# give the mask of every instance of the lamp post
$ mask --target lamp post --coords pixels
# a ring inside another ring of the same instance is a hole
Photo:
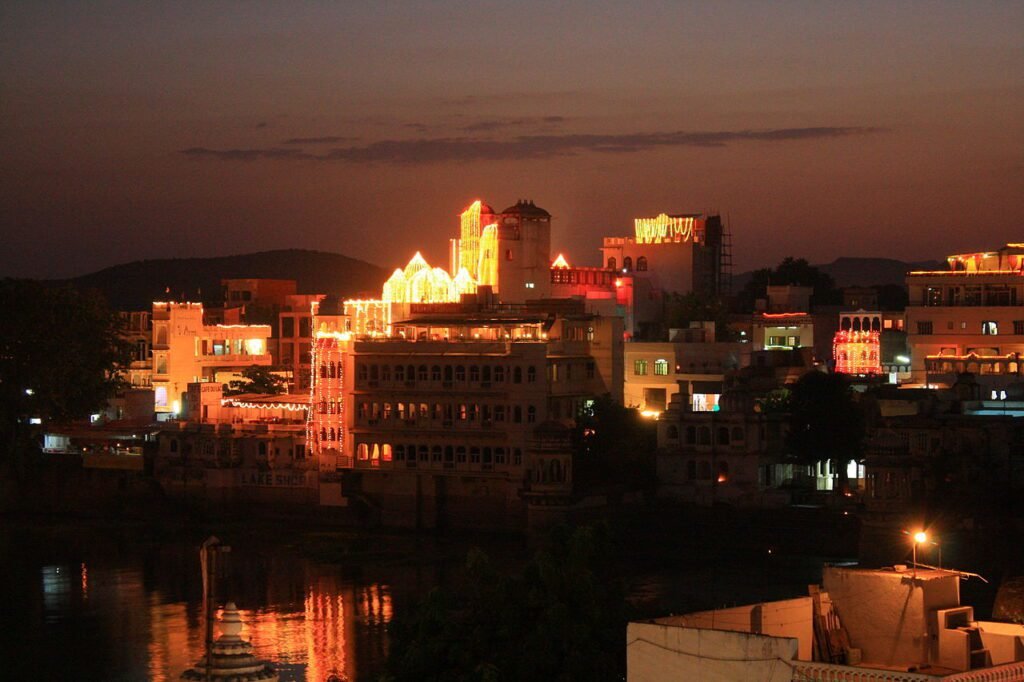
[[[927,534],[923,531],[918,531],[913,536],[913,557],[912,561],[913,565],[913,577],[916,578],[916,572],[917,564],[916,557],[918,545],[927,541]]]

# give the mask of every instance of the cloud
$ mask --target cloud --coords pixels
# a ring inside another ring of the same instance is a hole
[[[781,142],[839,138],[885,132],[882,128],[860,127],[808,127],[758,130],[691,132],[686,131],[614,134],[565,134],[523,135],[504,140],[470,137],[458,137],[382,140],[364,145],[335,148],[321,154],[279,148],[215,150],[206,148],[186,149],[182,153],[197,158],[212,158],[232,160],[279,159],[308,159],[325,161],[372,162],[413,164],[453,161],[537,159],[573,155],[585,152],[625,154],[662,148],[681,147],[718,148],[741,142]]]
[[[283,149],[279,148],[259,149],[233,149],[219,150],[200,147],[194,147],[180,151],[181,153],[192,158],[251,161],[261,159],[271,159],[275,160],[288,159],[311,159],[316,157],[300,149]]]
[[[486,119],[461,127],[460,130],[466,132],[480,132],[496,130],[506,128],[534,125],[549,126],[564,122],[568,119],[562,116],[545,116],[543,117],[528,117],[497,119]]]
[[[320,137],[304,137],[290,138],[282,142],[282,144],[294,145],[315,144],[335,144],[353,141],[359,138],[354,137],[334,136],[324,136]]]

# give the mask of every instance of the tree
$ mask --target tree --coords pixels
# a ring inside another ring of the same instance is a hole
[[[786,444],[789,451],[800,463],[811,464],[828,459],[839,476],[839,485],[835,492],[845,492],[848,488],[846,465],[848,461],[862,459],[865,434],[865,415],[861,405],[854,398],[852,390],[843,375],[809,371],[792,386],[789,397],[790,417]]]
[[[253,365],[243,369],[240,373],[243,379],[230,381],[224,395],[256,394],[271,395],[277,395],[285,392],[287,383],[284,378],[272,372],[271,368]]]
[[[396,680],[621,680],[625,674],[624,630],[627,620],[625,599],[619,582],[612,577],[607,561],[611,548],[606,525],[571,530],[561,527],[554,529],[547,543],[534,555],[521,574],[510,573],[495,565],[482,550],[470,551],[458,590],[433,590],[410,615],[396,617],[391,626],[390,673]]]
[[[763,268],[753,272],[750,279],[736,296],[736,308],[742,312],[750,312],[754,310],[756,300],[767,296],[767,285],[791,285],[812,287],[811,305],[836,305],[842,303],[842,295],[831,276],[810,265],[806,259],[800,258],[786,257],[775,269]]]
[[[102,409],[108,399],[124,386],[124,380],[115,369],[130,362],[131,347],[120,337],[121,320],[96,292],[82,293],[70,287],[51,287],[32,280],[0,280],[0,308],[3,312],[3,322],[0,326],[0,428],[4,445],[0,454],[0,459],[31,452],[35,433],[31,421],[37,419],[44,422],[82,419]]]
[[[604,396],[596,399],[589,414],[581,416],[573,433],[574,453],[573,461],[574,481],[581,484],[618,482],[644,487],[653,484],[655,477],[654,454],[657,447],[655,422],[642,416],[636,408],[628,408],[616,403],[610,397]]]
[[[691,322],[713,321],[715,325],[715,341],[727,341],[732,340],[728,324],[729,319],[727,306],[721,298],[702,296],[695,292],[685,294],[673,293],[666,298],[664,319],[666,328],[688,328]]]

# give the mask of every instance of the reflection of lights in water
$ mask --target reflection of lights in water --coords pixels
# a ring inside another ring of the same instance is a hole
[[[69,609],[71,602],[72,591],[71,582],[71,572],[65,567],[54,565],[42,566],[41,573],[42,592],[44,609],[48,621],[60,620]]]
[[[331,577],[319,577],[308,587],[301,603],[279,603],[256,609],[240,610],[243,623],[241,636],[251,642],[254,656],[274,663],[283,680],[323,681],[333,674],[346,682],[357,679],[356,632],[357,626],[369,631],[367,639],[374,651],[385,652],[385,628],[392,616],[390,588],[377,584],[361,588],[341,583]],[[175,680],[182,671],[195,663],[203,655],[204,635],[202,619],[195,608],[188,609],[184,603],[159,604],[157,595],[151,595],[150,613],[149,678],[158,682]]]
[[[80,566],[82,596],[83,600],[88,600],[88,573],[86,564],[83,562]]]

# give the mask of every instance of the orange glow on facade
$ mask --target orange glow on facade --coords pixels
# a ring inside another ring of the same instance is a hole
[[[880,333],[876,331],[838,331],[834,338],[833,351],[836,372],[853,375],[868,374],[880,374],[882,370],[880,362]]]
[[[478,279],[478,272],[480,253],[481,223],[481,212],[482,204],[481,200],[476,200],[460,215],[460,247],[459,268],[466,268],[474,279]]]

